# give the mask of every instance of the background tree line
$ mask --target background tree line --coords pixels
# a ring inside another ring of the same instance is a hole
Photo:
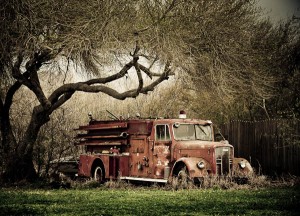
[[[149,1],[143,0],[130,1],[122,0],[93,1],[17,0],[7,2],[2,0],[1,21],[0,83],[1,175],[4,181],[32,180],[42,173],[47,173],[50,161],[58,157],[75,153],[73,146],[74,129],[88,121],[87,113],[92,112],[94,118],[107,118],[106,108],[117,115],[134,115],[137,111],[144,117],[168,116],[175,117],[180,109],[186,109],[190,118],[199,117],[221,123],[233,118],[252,120],[282,117],[300,118],[299,86],[299,19],[292,19],[276,24],[261,16],[263,10],[258,8],[255,0],[232,0],[210,1],[186,0]]]

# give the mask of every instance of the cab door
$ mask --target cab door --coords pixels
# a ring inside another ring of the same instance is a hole
[[[170,149],[172,141],[171,138],[170,133],[170,129],[168,124],[156,124],[155,127],[154,148],[153,146],[153,162],[154,178],[165,179],[167,179],[169,175],[169,171],[170,169],[169,165],[171,157]]]

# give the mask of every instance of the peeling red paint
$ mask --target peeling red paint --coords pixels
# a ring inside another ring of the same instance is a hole
[[[87,125],[79,127],[79,130],[86,131],[76,137],[78,141],[75,145],[82,145],[86,147],[86,153],[80,156],[79,170],[78,173],[80,176],[95,177],[95,171],[96,167],[100,167],[100,172],[105,179],[114,179],[121,177],[131,179],[144,179],[151,180],[167,179],[178,174],[179,171],[185,166],[191,178],[199,178],[212,175],[229,175],[233,174],[233,170],[246,174],[253,171],[251,165],[244,159],[234,159],[234,153],[233,146],[225,142],[215,142],[213,136],[213,128],[210,121],[190,119],[131,119],[129,120],[92,121]],[[245,162],[246,168],[243,167]]]

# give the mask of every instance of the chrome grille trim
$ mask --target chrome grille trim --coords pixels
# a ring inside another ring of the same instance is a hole
[[[233,157],[232,152],[230,147],[218,147],[215,149],[216,167],[216,174],[221,175],[230,175],[231,173],[233,161]]]

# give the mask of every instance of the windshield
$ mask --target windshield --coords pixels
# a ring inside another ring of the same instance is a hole
[[[173,127],[174,132],[174,136],[176,140],[195,140],[212,141],[212,133],[211,126],[209,125],[189,124],[184,124],[176,125],[176,123]]]

